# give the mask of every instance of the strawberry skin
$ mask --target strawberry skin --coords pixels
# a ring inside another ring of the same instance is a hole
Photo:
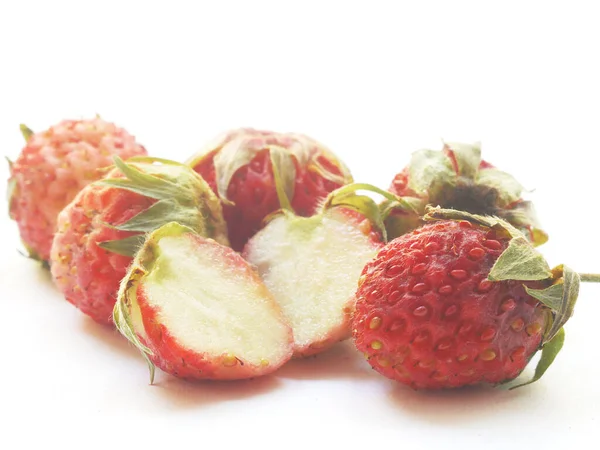
[[[51,271],[55,283],[68,301],[99,323],[107,324],[112,321],[112,313],[119,284],[131,262],[131,257],[114,253],[97,245],[101,242],[124,239],[134,233],[118,230],[106,224],[118,225],[124,223],[153,204],[154,200],[136,193],[99,185],[89,185],[80,192],[71,204],[60,213],[51,254]],[[116,172],[109,176],[119,176]]]
[[[175,217],[200,233],[213,237],[224,244],[228,244],[220,203],[208,186],[198,175],[185,165],[161,160],[162,165],[153,164],[153,158],[133,158],[126,164],[122,162],[104,178],[84,187],[58,216],[57,229],[51,250],[51,272],[55,283],[68,301],[99,323],[108,324],[112,322],[112,313],[120,281],[124,276],[135,252],[135,238],[142,238],[142,232],[150,231]],[[123,167],[139,177],[146,176],[143,183],[125,179]],[[166,209],[151,210],[162,205],[170,206]],[[161,188],[166,190],[161,196]]]
[[[271,149],[275,147],[284,152],[285,157],[291,158],[291,165],[284,166],[281,175],[286,192],[291,193],[289,197],[295,213],[301,216],[309,216],[315,213],[320,201],[337,188],[352,181],[349,171],[339,159],[319,143],[310,138],[300,134],[280,133],[250,129],[238,129],[225,134],[206,150],[194,157],[188,162],[209,184],[215,193],[225,200],[223,209],[232,247],[237,251],[241,251],[247,240],[261,228],[263,219],[280,208],[273,175]],[[229,170],[232,166],[236,168],[233,174]]]
[[[385,376],[417,389],[433,389],[457,387],[481,383],[498,383],[513,379],[520,374],[534,353],[539,349],[548,316],[549,309],[526,292],[521,281],[508,280],[496,282],[488,281],[488,275],[495,262],[508,246],[510,238],[466,221],[442,221],[427,225],[392,241],[364,268],[356,295],[357,301],[353,321],[353,334],[357,348],[365,354],[372,367]],[[529,288],[547,287],[547,281],[526,282]]]
[[[17,222],[22,241],[32,257],[45,261],[49,259],[51,246],[58,214],[75,196],[84,186],[102,177],[102,169],[111,165],[113,156],[119,156],[124,159],[140,155],[146,155],[146,151],[127,131],[99,118],[87,120],[65,120],[43,132],[31,134],[30,130],[24,127],[27,144],[16,161],[11,164],[11,175],[9,181],[9,192],[10,216]]]

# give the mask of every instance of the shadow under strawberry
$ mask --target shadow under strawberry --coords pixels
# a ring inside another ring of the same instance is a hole
[[[190,382],[161,372],[152,386],[148,386],[150,395],[159,397],[179,408],[197,409],[215,403],[237,401],[242,401],[255,396],[265,395],[281,387],[282,382],[273,376],[265,376],[252,379],[219,381],[197,380]]]
[[[352,342],[349,340],[338,344],[331,348],[319,354],[304,358],[294,359],[281,368],[275,375],[284,378],[300,380],[346,379],[363,379],[373,377],[377,377],[377,375],[365,361],[363,356],[354,348]]]
[[[408,415],[412,416],[425,422],[437,424],[463,424],[483,420],[487,416],[500,415],[499,410],[503,409],[506,404],[516,404],[523,401],[523,397],[527,397],[529,402],[536,402],[530,397],[543,396],[543,389],[515,390],[499,389],[489,386],[468,386],[452,390],[416,391],[406,386],[390,383],[390,388],[387,398],[392,405]]]

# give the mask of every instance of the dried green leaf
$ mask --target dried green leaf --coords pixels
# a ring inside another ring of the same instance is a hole
[[[230,182],[237,170],[246,165],[255,157],[258,152],[264,149],[263,142],[257,143],[261,145],[255,145],[253,140],[245,136],[241,136],[227,142],[215,155],[213,161],[217,183],[217,189],[219,197],[226,203],[231,203],[227,195],[227,193]]]
[[[113,310],[113,321],[118,331],[139,350],[147,363],[149,368],[150,384],[153,384],[155,373],[155,367],[150,358],[153,353],[149,348],[140,341],[134,329],[130,312],[132,306],[132,302],[136,302],[137,291],[137,287],[141,279],[146,273],[141,267],[132,266],[128,273],[121,282],[115,306]]]
[[[502,208],[503,208],[517,201],[521,198],[523,190],[523,186],[511,175],[505,172],[495,168],[486,168],[479,171],[475,180],[476,184],[494,188],[498,194],[497,205]]]
[[[564,328],[560,328],[554,337],[542,347],[541,353],[541,357],[536,367],[533,378],[529,381],[510,388],[511,390],[531,384],[537,381],[542,377],[553,362],[564,345],[565,333]]]
[[[370,221],[381,233],[384,241],[387,241],[387,233],[380,211],[379,207],[373,199],[365,195],[359,195],[352,193],[346,193],[344,194],[335,196],[329,203],[330,207],[343,207],[357,212]]]
[[[508,237],[523,237],[523,234],[509,223],[497,217],[491,216],[483,216],[469,213],[464,211],[451,209],[445,209],[428,205],[425,209],[425,215],[423,218],[424,221],[451,220],[462,221],[468,221],[474,224],[494,229],[498,234]]]
[[[551,278],[552,274],[546,261],[542,255],[538,252],[534,248],[525,237],[520,236],[515,238],[511,239],[507,248],[496,261],[489,274],[488,279],[492,281],[513,280],[521,280],[525,281],[536,280],[541,280]]]
[[[525,234],[527,235],[534,246],[539,246],[548,241],[548,236],[540,227],[536,212],[533,203],[529,201],[522,201],[517,203],[513,209],[502,211],[502,217],[518,228],[523,229]]]
[[[34,133],[32,130],[25,125],[24,124],[20,124],[20,130],[25,142],[28,142],[31,137]]]
[[[276,191],[282,209],[293,211],[291,204],[291,200],[293,199],[296,175],[296,169],[293,158],[286,149],[278,146],[270,146],[269,151]]]
[[[416,215],[421,216],[425,206],[424,200],[416,197],[399,197],[394,200],[386,200],[380,204],[381,215],[384,221],[394,212],[401,212],[412,216]]]
[[[345,185],[353,182],[353,178],[348,168],[331,153],[322,149],[318,153],[312,156],[309,164],[306,170],[312,170],[314,171],[324,178],[334,183],[341,185]],[[323,157],[336,166],[339,170],[340,174],[335,173],[330,170],[321,163],[320,157]]]
[[[106,250],[125,256],[134,257],[144,242],[145,238],[144,234],[137,234],[129,237],[118,240],[105,241],[98,243],[98,246]]]
[[[17,182],[16,178],[12,178],[8,180],[7,189],[7,195],[8,209],[9,215],[12,219],[11,211],[13,202],[17,193]]]
[[[163,199],[172,198],[181,195],[181,188],[175,183],[171,181],[149,173],[145,173],[133,165],[125,162],[117,156],[114,157],[115,165],[131,183],[130,184],[122,183],[121,184],[113,182],[114,179],[108,179],[100,180],[100,184],[110,185],[142,194],[148,197],[158,199]],[[149,172],[153,166],[147,166]]]
[[[458,167],[458,175],[470,179],[474,179],[479,169],[481,161],[481,144],[479,143],[472,144],[456,143],[444,143],[445,147],[453,153]]]
[[[126,178],[106,178],[97,181],[95,184],[114,187],[137,193],[153,199],[170,199],[182,196],[182,188],[174,182],[151,173],[153,170],[158,173],[167,171],[167,167],[173,166],[186,167],[186,166],[166,160],[170,164],[164,164],[155,167],[151,165],[144,166],[148,173],[142,171],[132,164],[123,162],[119,157],[115,157],[115,166],[124,174]],[[142,157],[148,162],[157,162],[156,158]],[[177,173],[174,173],[172,178],[176,178]]]
[[[423,195],[430,194],[431,197],[435,198],[437,192],[442,190],[447,186],[456,184],[456,174],[449,159],[443,152],[425,149],[414,152],[411,159],[409,167],[409,180],[408,187],[414,191]]]
[[[170,222],[178,222],[186,226],[192,227],[199,222],[198,216],[201,212],[194,208],[184,208],[174,199],[167,199],[158,201],[123,224],[111,227],[123,231],[150,232]]]
[[[551,340],[571,317],[573,314],[579,293],[580,281],[580,277],[578,273],[566,266],[562,266],[562,281],[558,281],[563,287],[562,297],[558,308],[553,308],[554,320],[551,327],[544,335],[544,342]]]
[[[563,299],[564,283],[559,283],[551,286],[545,289],[537,290],[539,289],[531,289],[526,286],[525,285],[525,289],[527,293],[541,302],[545,305],[553,310],[558,311],[561,307]]]

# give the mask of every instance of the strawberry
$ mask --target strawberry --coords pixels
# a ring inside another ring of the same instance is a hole
[[[237,252],[212,240],[201,237],[188,228],[171,222],[150,234],[121,284],[114,312],[114,321],[121,333],[140,350],[149,363],[153,383],[155,366],[170,374],[187,379],[210,379],[217,380],[251,378],[271,373],[289,360],[292,354],[292,333],[278,306],[257,275]]]
[[[481,159],[481,148],[479,144],[471,145],[456,143],[445,143],[442,151],[422,150],[413,153],[410,164],[396,175],[389,189],[392,193],[411,200],[412,209],[403,211],[397,209],[388,216],[386,226],[391,240],[422,225],[421,217],[427,204],[469,212],[474,214],[498,216],[522,231],[534,245],[540,245],[546,242],[549,237],[538,226],[535,211],[532,203],[522,198],[524,188],[511,175],[496,168],[489,163]]]
[[[305,356],[321,352],[337,342],[350,337],[350,317],[357,281],[365,264],[373,258],[382,244],[383,223],[377,218],[378,206],[368,197],[354,194],[357,189],[367,189],[392,197],[387,193],[369,185],[353,184],[342,187],[329,195],[318,213],[310,217],[299,217],[285,209],[272,217],[265,227],[249,240],[243,252],[244,257],[256,267],[267,287],[273,294],[291,324],[294,334],[294,356]],[[286,205],[287,201],[283,196],[281,203]]]
[[[344,164],[332,153],[321,144],[304,135],[287,133],[279,133],[249,129],[238,129],[226,133],[200,153],[189,160],[188,164],[202,176],[224,203],[223,209],[232,247],[237,251],[241,251],[248,239],[260,229],[263,219],[280,208],[273,175],[272,165],[277,163],[285,191],[296,214],[303,216],[309,216],[313,214],[321,201],[333,190],[352,181],[350,173]]]
[[[55,283],[69,301],[99,323],[110,323],[119,283],[123,277],[146,233],[155,229],[166,223],[176,220],[198,232],[227,244],[226,229],[219,201],[202,178],[185,165],[155,158],[136,157],[125,163],[117,157],[116,166],[105,178],[84,187],[70,204],[59,214],[57,229],[51,251],[51,271]]]
[[[372,367],[385,376],[418,389],[451,388],[481,383],[503,383],[516,378],[539,349],[542,353],[533,381],[539,379],[554,359],[564,340],[563,326],[571,315],[578,293],[580,276],[568,268],[561,266],[551,270],[544,259],[521,233],[505,221],[451,210],[428,209],[424,226],[390,242],[365,267],[360,278],[352,326],[356,347],[366,355]]]
[[[84,186],[102,177],[103,173],[100,169],[111,165],[113,156],[119,156],[124,159],[134,156],[146,154],[146,150],[125,130],[99,118],[87,120],[65,120],[43,132],[35,133],[22,124],[20,128],[27,143],[15,162],[10,162],[9,197],[9,211],[11,218],[17,222],[23,244],[32,258],[44,261],[48,260],[58,214],[75,196]]]

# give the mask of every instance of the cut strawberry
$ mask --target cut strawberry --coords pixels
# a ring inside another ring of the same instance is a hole
[[[186,379],[241,379],[265,375],[277,369],[292,357],[293,343],[292,333],[279,307],[261,280],[242,257],[229,248],[195,234],[191,230],[176,223],[166,225],[149,235],[122,283],[114,313],[114,320],[119,330],[140,349],[150,363],[152,379],[155,365],[170,374]]]
[[[328,198],[320,213],[309,218],[298,217],[287,210],[275,217],[257,234],[249,241],[244,251],[245,258],[254,265],[279,304],[292,326],[294,333],[294,351],[296,356],[304,356],[317,353],[350,336],[350,318],[353,302],[353,296],[362,268],[375,255],[382,243],[381,234],[373,228],[384,229],[377,217],[378,210],[374,202],[367,197],[354,194],[357,189],[374,189],[356,184],[346,186],[333,192]]]

